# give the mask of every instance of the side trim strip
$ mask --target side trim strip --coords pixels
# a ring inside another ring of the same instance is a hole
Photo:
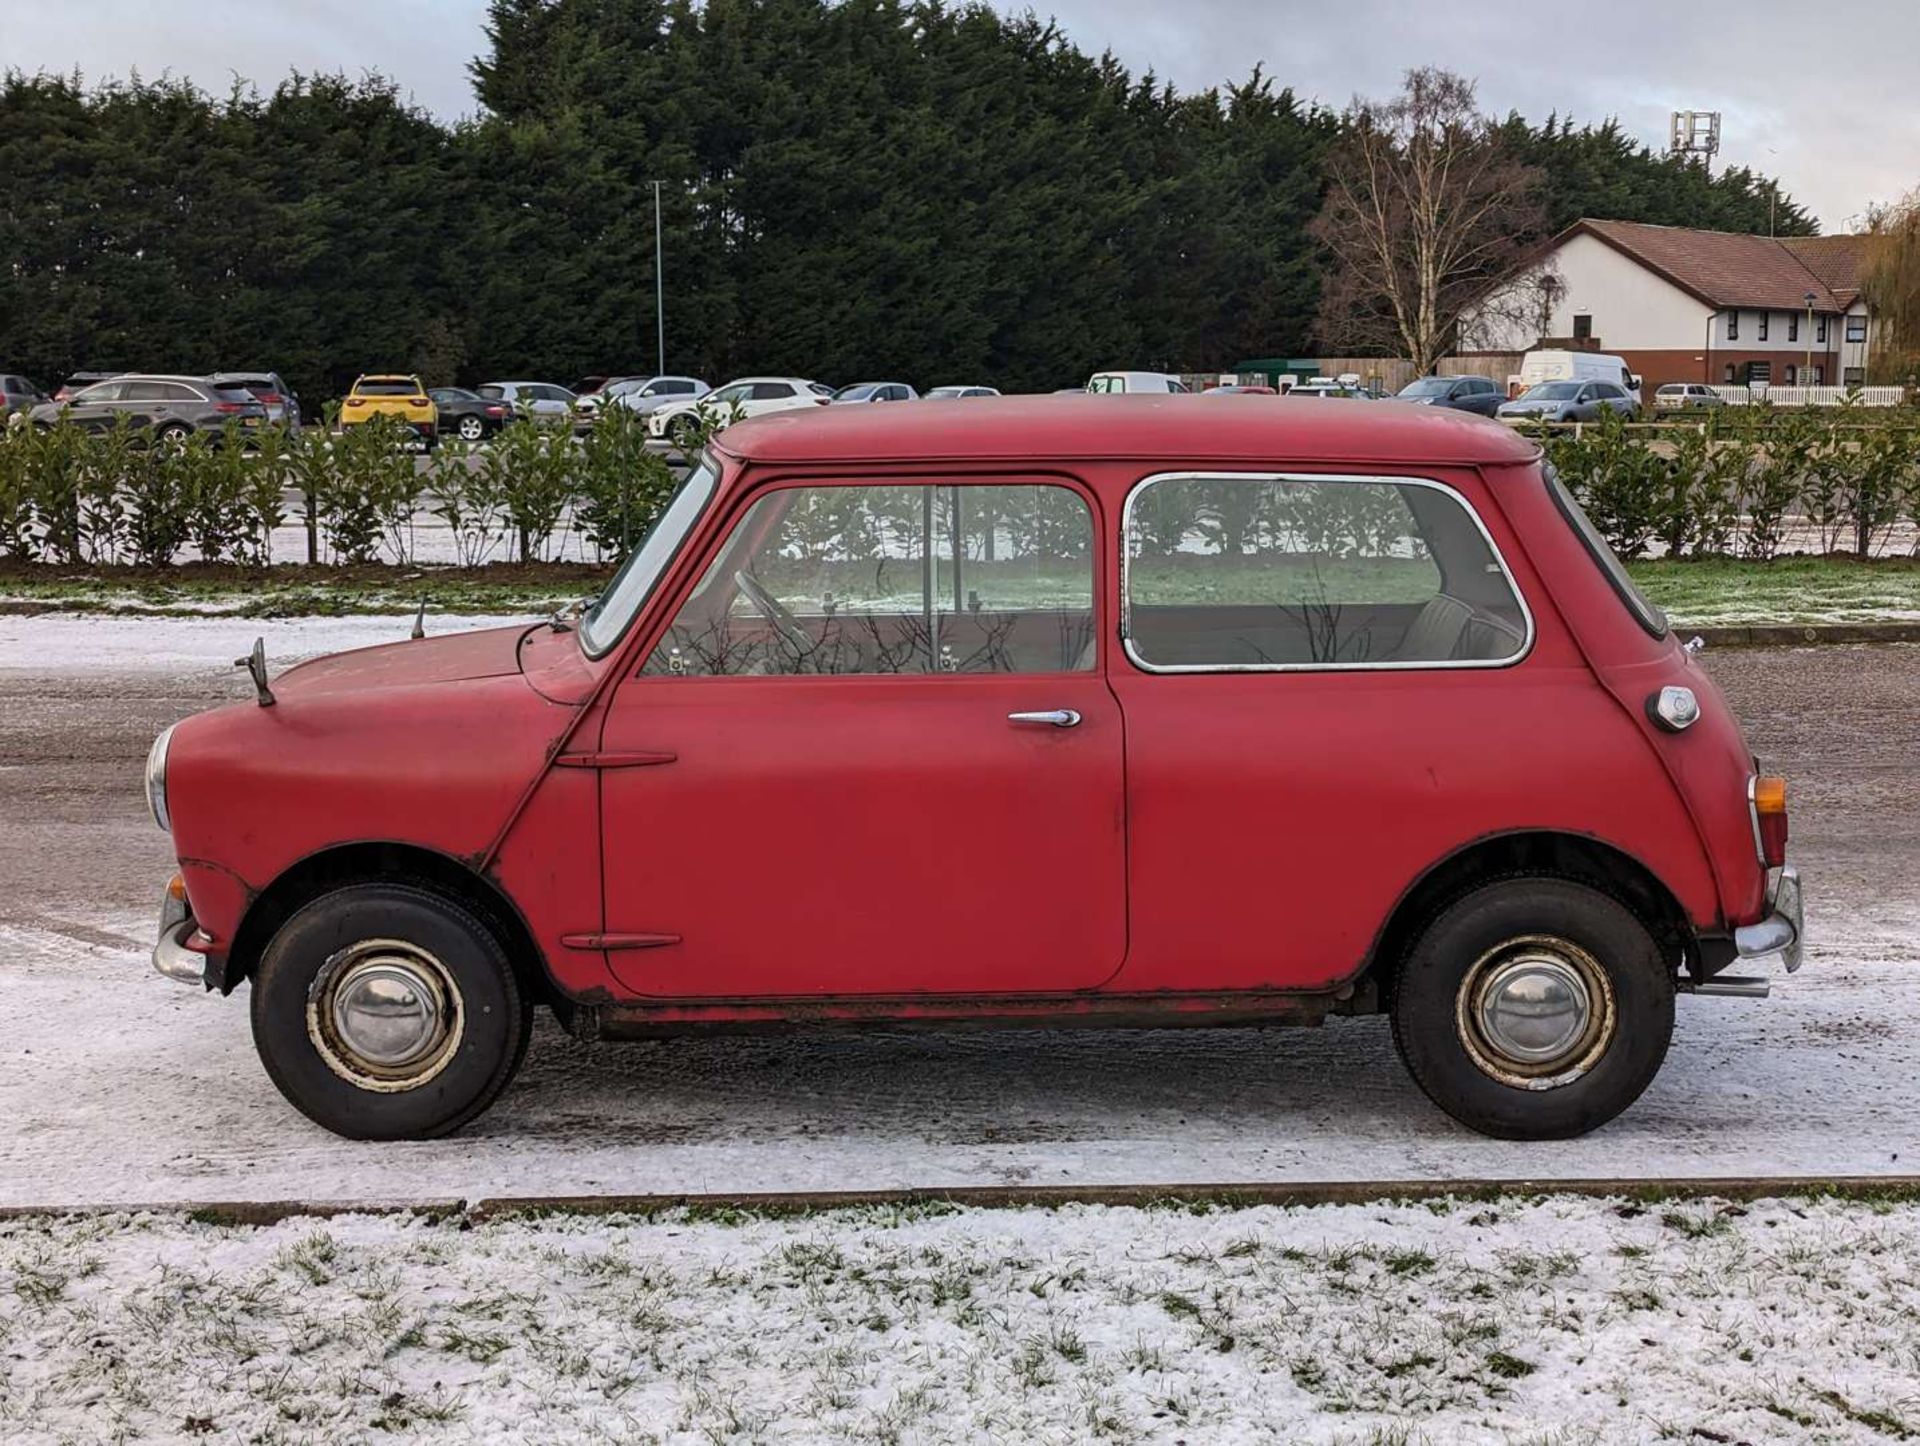
[[[681,935],[669,933],[594,933],[563,934],[561,941],[566,948],[587,951],[618,951],[647,949],[675,945],[683,941]]]
[[[555,766],[575,768],[604,770],[666,765],[678,760],[674,752],[625,751],[563,754],[553,759]]]

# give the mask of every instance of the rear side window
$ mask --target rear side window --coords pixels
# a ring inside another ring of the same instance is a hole
[[[1133,491],[1126,508],[1126,645],[1132,660],[1151,671],[1184,671],[1499,666],[1519,660],[1531,641],[1531,619],[1482,524],[1459,494],[1439,484],[1408,479],[1178,474],[1147,479]]]
[[[1544,469],[1549,489],[1558,507],[1605,575],[1613,588],[1643,628],[1654,638],[1666,637],[1670,624],[1663,611],[1644,596],[1575,497],[1550,465]]]

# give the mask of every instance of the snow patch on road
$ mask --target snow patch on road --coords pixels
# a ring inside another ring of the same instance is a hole
[[[128,618],[58,614],[31,616],[0,615],[0,670],[64,673],[182,672],[226,668],[249,651],[255,638],[263,638],[271,671],[314,656],[407,639],[415,617],[411,614],[280,619]],[[528,624],[536,620],[525,616],[429,615],[425,623],[429,636],[481,628]]]
[[[224,1000],[157,977],[145,958],[153,922],[134,916],[0,929],[0,1204],[91,1205],[233,1200],[408,1201],[564,1194],[684,1194],[992,1186],[1501,1179],[1890,1175],[1920,1173],[1920,915],[1905,901],[1880,905],[1878,919],[1821,916],[1815,895],[1809,963],[1765,1001],[1683,998],[1669,1060],[1647,1094],[1621,1118],[1582,1140],[1533,1144],[1485,1140],[1448,1121],[1408,1081],[1382,1019],[1335,1020],[1320,1030],[1035,1031],[698,1039],[615,1045],[580,1044],[543,1017],[522,1076],[487,1115],[452,1140],[395,1145],[346,1142],[305,1121],[272,1088],[252,1049],[244,991]]]

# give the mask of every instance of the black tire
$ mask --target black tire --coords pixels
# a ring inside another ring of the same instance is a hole
[[[1436,1105],[1473,1130],[1499,1138],[1533,1140],[1572,1138],[1598,1128],[1632,1104],[1654,1078],[1669,1048],[1674,1018],[1674,975],[1651,933],[1625,906],[1597,889],[1565,879],[1526,876],[1488,884],[1457,900],[1433,919],[1408,951],[1390,984],[1390,1007],[1395,1043],[1413,1079]],[[1571,1039],[1564,1055],[1527,1065],[1513,1063],[1485,1033],[1471,1001],[1481,999],[1502,968],[1542,955],[1589,983],[1595,1032]]]
[[[366,1140],[427,1139],[452,1133],[482,1113],[510,1082],[525,1055],[533,1016],[499,936],[480,916],[447,897],[410,884],[377,882],[343,886],[310,902],[291,915],[268,943],[252,979],[251,1016],[256,1047],[271,1079],[290,1103],[315,1122],[344,1137]],[[328,1004],[344,970],[374,968],[389,958],[415,962],[445,990],[447,1029],[427,1057],[376,1080],[369,1065],[356,1079],[362,1061],[334,1030]]]

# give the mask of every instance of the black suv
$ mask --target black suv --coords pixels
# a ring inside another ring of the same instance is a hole
[[[243,387],[223,387],[207,377],[124,374],[78,390],[69,399],[35,406],[28,415],[32,425],[48,430],[63,419],[88,430],[106,431],[124,418],[128,424],[151,433],[157,442],[176,446],[195,432],[219,433],[231,419],[250,431],[266,424],[267,408]]]
[[[1506,396],[1502,388],[1489,377],[1466,375],[1462,376],[1431,376],[1419,378],[1397,393],[1396,399],[1475,413],[1479,415],[1493,417]]]

